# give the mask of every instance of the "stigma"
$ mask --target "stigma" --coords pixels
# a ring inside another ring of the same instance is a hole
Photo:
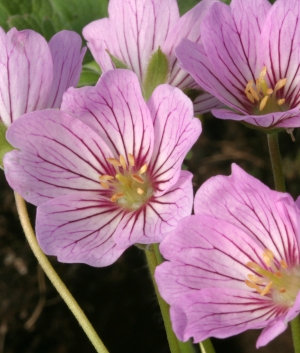
[[[283,259],[276,261],[273,253],[269,249],[265,249],[262,255],[262,259],[265,265],[264,267],[261,266],[253,262],[249,262],[245,265],[255,273],[248,274],[245,284],[252,289],[253,289],[263,296],[270,296],[276,303],[288,306],[292,306],[300,289],[300,268],[296,267],[290,268]]]
[[[287,79],[285,78],[281,79],[277,82],[273,88],[269,87],[265,79],[267,71],[267,67],[263,67],[259,77],[254,84],[253,79],[248,82],[244,91],[249,101],[255,105],[255,109],[254,109],[257,114],[265,114],[275,112],[279,112],[287,110],[285,98],[282,97],[282,88],[286,85]]]
[[[103,175],[99,176],[100,185],[105,189],[109,189],[112,193],[110,197],[110,201],[118,203],[129,210],[135,210],[142,206],[153,194],[153,190],[147,173],[148,165],[146,164],[139,168],[137,168],[134,156],[128,152],[127,157],[127,162],[124,156],[120,155],[119,159],[111,158],[106,159],[110,164],[114,166],[116,173],[113,175]]]

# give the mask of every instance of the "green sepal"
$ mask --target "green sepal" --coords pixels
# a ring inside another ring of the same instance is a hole
[[[193,103],[197,97],[202,93],[204,92],[198,89],[190,88],[185,88],[184,90],[183,88],[183,92],[192,100]]]
[[[10,145],[7,141],[5,136],[7,129],[5,125],[1,122],[0,123],[0,168],[4,169],[3,160],[5,154],[10,151],[14,149],[14,147]]]
[[[78,82],[78,87],[87,86],[94,86],[97,82],[102,73],[100,67],[97,62],[93,61],[83,65],[82,70],[80,77],[79,84]]]
[[[116,69],[129,69],[127,65],[123,62],[114,56],[107,50],[106,50],[112,61]]]
[[[144,97],[147,101],[156,87],[167,82],[169,73],[169,65],[167,56],[162,52],[160,48],[155,52],[154,52],[149,62],[143,84]]]

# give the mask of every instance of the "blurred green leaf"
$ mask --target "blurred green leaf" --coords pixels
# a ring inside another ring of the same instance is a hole
[[[57,32],[64,29],[74,30],[80,34],[84,26],[94,20],[107,16],[107,12],[108,0],[69,0],[65,1],[59,0],[28,0],[24,1],[16,0],[0,0],[0,24],[6,31],[15,26],[19,30],[30,28],[42,34],[48,40]]]
[[[178,0],[179,10],[181,15],[182,15],[188,11],[193,7],[201,1],[197,0]],[[230,0],[220,0],[223,2],[228,4],[232,1]]]
[[[93,61],[83,65],[83,66],[80,78],[78,85],[78,87],[87,86],[92,86],[96,84],[101,74],[101,70],[99,65],[94,61]]]
[[[2,122],[0,122],[0,168],[4,169],[3,168],[3,159],[5,154],[10,151],[14,149],[7,141],[5,136],[7,128],[6,128]]]

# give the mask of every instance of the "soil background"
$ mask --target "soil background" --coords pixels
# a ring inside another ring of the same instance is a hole
[[[23,234],[18,218],[14,201],[14,196],[1,170],[0,181],[0,353],[94,353],[95,351],[62,300],[38,266]],[[81,264],[65,264],[57,262],[56,258],[50,258],[53,265],[93,324],[110,353],[169,353],[163,324],[146,264],[143,251],[135,247],[130,247],[116,263],[105,268],[94,268]],[[271,187],[274,187],[268,153],[267,140],[264,133],[249,129],[236,122],[218,120],[207,114],[203,119],[203,132],[189,157],[185,162],[185,167],[195,174],[193,181],[196,190],[209,177],[219,174],[230,175],[230,163],[236,163]],[[296,198],[300,193],[300,132],[294,131],[296,142],[292,142],[291,138],[285,131],[279,134],[288,191]],[[222,340],[213,340],[217,352],[234,353],[249,353],[256,352],[255,343],[260,331],[249,331],[231,338]],[[258,350],[262,353],[293,353],[290,331],[288,330],[265,347]],[[32,205],[28,207],[34,224],[35,209]]]

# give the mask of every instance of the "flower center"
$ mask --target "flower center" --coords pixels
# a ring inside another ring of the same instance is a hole
[[[153,194],[153,190],[152,185],[146,172],[148,167],[146,163],[138,170],[136,169],[134,156],[128,152],[128,165],[125,159],[121,154],[119,160],[114,158],[107,158],[107,161],[114,166],[116,173],[114,176],[110,175],[103,175],[99,176],[101,186],[106,189],[111,189],[113,193],[110,199],[112,202],[116,202],[131,210],[135,210],[141,207]]]
[[[280,260],[277,266],[274,261],[274,254],[269,249],[265,249],[262,258],[268,269],[263,268],[254,262],[249,262],[245,265],[257,273],[257,275],[252,274],[248,274],[247,279],[245,282],[247,286],[254,289],[263,296],[268,295],[277,303],[289,307],[293,305],[298,293],[300,289],[300,268],[289,268],[287,264],[284,260]]]
[[[265,79],[267,68],[264,66],[254,85],[253,79],[249,81],[244,91],[249,101],[255,105],[255,109],[254,110],[255,114],[260,115],[266,114],[274,112],[280,112],[288,110],[288,106],[285,103],[285,98],[279,98],[278,96],[282,95],[281,89],[286,85],[287,79],[285,78],[279,80],[273,89],[269,87]]]

